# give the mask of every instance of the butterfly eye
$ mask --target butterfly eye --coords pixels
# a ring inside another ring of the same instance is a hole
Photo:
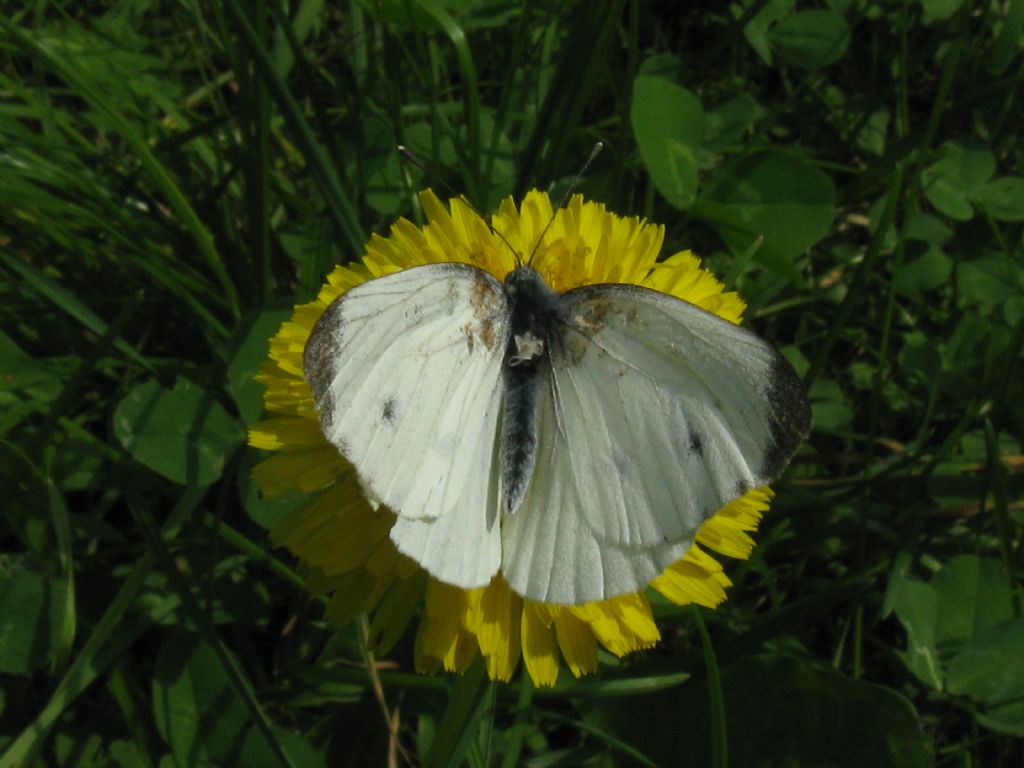
[[[506,293],[509,297],[514,297],[517,293],[523,280],[522,272],[518,267],[517,269],[509,273],[506,277],[504,282]]]

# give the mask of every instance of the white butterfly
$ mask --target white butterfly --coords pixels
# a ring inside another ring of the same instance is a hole
[[[577,604],[640,590],[687,551],[703,521],[732,500],[777,478],[810,428],[810,411],[802,384],[788,362],[768,344],[747,331],[680,299],[634,285],[607,284],[586,286],[558,294],[530,266],[519,266],[502,283],[481,269],[459,262],[418,266],[355,286],[332,303],[317,323],[304,352],[305,373],[319,411],[323,432],[354,466],[372,502],[384,504],[398,516],[389,536],[398,548],[439,580],[464,588],[485,586],[499,571],[516,592],[530,599],[557,604]]]

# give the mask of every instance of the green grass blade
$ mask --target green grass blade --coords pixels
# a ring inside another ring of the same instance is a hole
[[[366,241],[365,233],[359,222],[359,218],[355,206],[340,184],[338,177],[286,84],[276,69],[269,53],[263,45],[237,0],[225,0],[224,6],[234,21],[240,34],[248,47],[253,60],[288,124],[291,128],[311,170],[325,197],[328,213],[344,243],[344,249],[351,254],[361,253]]]
[[[95,627],[46,704],[30,725],[17,736],[0,756],[0,768],[21,768],[31,764],[45,740],[62,715],[101,673],[125,653],[139,636],[161,617],[157,616],[132,624],[126,623],[125,618],[156,562],[155,556],[148,551],[138,559],[129,575]],[[165,531],[175,530],[186,519],[192,515],[203,495],[203,489],[187,489],[170,513],[164,526]],[[176,607],[175,601],[168,601],[164,607],[168,614]]]
[[[472,54],[464,31],[444,9],[432,0],[415,0],[416,4],[434,20],[449,39],[455,49],[465,101],[466,142],[464,152],[464,162],[467,168],[467,195],[469,199],[481,202],[479,195],[484,183],[480,176],[480,106],[478,77]]]
[[[853,315],[853,310],[864,297],[865,290],[883,251],[883,245],[886,235],[891,229],[904,192],[902,168],[897,167],[891,178],[885,209],[864,258],[860,262],[835,319],[830,324],[825,341],[821,344],[804,380],[805,386],[809,389],[823,371],[836,342],[847,327]]]
[[[482,658],[478,655],[465,673],[457,679],[430,751],[427,763],[428,768],[454,768],[459,765],[471,739],[477,722],[486,704],[488,687],[486,679],[485,668]]]
[[[18,275],[61,310],[77,321],[88,330],[102,337],[108,332],[108,325],[69,290],[52,278],[48,277],[35,267],[17,258],[0,248],[0,262]],[[119,336],[112,341],[114,348],[147,371],[153,372],[152,364]]]
[[[523,196],[531,184],[545,186],[551,182],[559,169],[557,164],[570,155],[568,149],[577,131],[585,105],[593,90],[597,76],[608,56],[608,49],[621,16],[624,0],[613,0],[603,4],[578,6],[569,26],[571,30],[569,38],[563,48],[563,55],[552,81],[553,86],[548,92],[522,155],[513,194],[517,199]],[[572,167],[578,167],[580,162],[573,162]]]
[[[286,583],[291,585],[301,592],[305,590],[305,583],[300,575],[282,561],[269,553],[263,548],[226,523],[216,519],[213,515],[207,514],[204,518],[204,522],[215,530],[218,536],[235,550],[244,554],[254,562],[266,568],[273,574]]]
[[[726,722],[724,697],[716,654],[699,607],[693,606],[691,611],[700,636],[707,676],[709,703],[709,713],[712,765],[716,768],[728,768],[728,735]]]
[[[263,736],[281,765],[291,768],[296,767],[273,730],[271,722],[256,697],[254,688],[224,644],[211,619],[198,603],[167,548],[162,536],[144,502],[129,499],[129,507],[152,552],[171,583],[186,612],[201,634],[217,656],[236,694],[245,705],[253,719],[257,728]]]
[[[54,447],[48,445],[43,458],[43,470],[39,469],[22,448],[0,437],[0,444],[8,448],[13,456],[24,465],[25,471],[37,481],[44,491],[57,546],[57,557],[64,584],[63,610],[57,634],[53,660],[53,669],[60,672],[64,671],[74,643],[77,621],[74,556],[69,512],[63,494],[53,481],[52,474]]]
[[[70,65],[15,27],[6,19],[0,16],[0,28],[27,53],[36,58],[81,94],[96,109],[105,114],[134,152],[156,186],[164,195],[168,204],[192,238],[201,257],[217,279],[223,294],[223,300],[234,318],[240,316],[240,306],[236,289],[216,249],[212,237],[165,168],[156,158],[145,139],[140,135],[133,124],[115,109]]]
[[[1009,577],[1009,582],[1013,588],[1013,603],[1014,615],[1018,617],[1022,616],[1022,604],[1021,583],[1017,573],[1016,560],[1014,556],[1013,531],[1008,509],[1009,505],[1006,484],[1005,473],[997,436],[990,418],[986,417],[983,421],[986,451],[989,490],[991,494],[999,544],[1004,566]]]
[[[526,714],[532,704],[534,687],[525,667],[521,670],[515,714],[515,720],[509,733],[501,768],[516,768],[520,763],[520,757],[528,725]]]
[[[20,768],[30,765],[58,720],[72,704],[98,677],[105,669],[130,648],[133,643],[153,623],[153,619],[129,625],[125,623],[124,617],[141,589],[154,561],[149,558],[141,558],[106,611],[45,706],[30,725],[11,743],[0,757],[0,768]],[[168,612],[173,609],[174,605],[167,605]]]
[[[56,670],[63,670],[71,654],[76,633],[77,621],[77,608],[75,586],[75,575],[73,544],[69,511],[63,495],[54,482],[52,476],[54,449],[50,447],[45,460],[46,472],[44,479],[47,498],[47,506],[50,512],[64,584],[64,607],[54,665]]]
[[[547,711],[541,714],[543,719],[565,724],[571,726],[582,733],[590,734],[609,746],[621,752],[637,764],[651,768],[661,768],[642,752],[628,743],[602,728],[582,720],[571,718],[551,711]]]

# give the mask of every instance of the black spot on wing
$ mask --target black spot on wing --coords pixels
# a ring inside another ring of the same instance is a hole
[[[388,398],[384,403],[382,409],[381,417],[384,422],[391,424],[396,420],[397,414],[397,404],[394,398]]]
[[[777,352],[771,370],[768,390],[770,441],[766,449],[761,474],[767,481],[778,477],[786,467],[799,445],[808,435],[811,425],[811,411],[805,388],[797,373],[783,356]]]
[[[698,432],[691,430],[689,434],[689,447],[692,454],[699,456],[703,456],[703,436]]]

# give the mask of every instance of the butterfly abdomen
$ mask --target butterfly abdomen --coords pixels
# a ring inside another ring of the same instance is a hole
[[[540,372],[533,366],[528,368],[518,367],[505,367],[505,393],[500,450],[501,462],[501,486],[503,512],[510,513],[517,509],[526,491],[535,464],[537,449],[537,414],[543,380]]]

